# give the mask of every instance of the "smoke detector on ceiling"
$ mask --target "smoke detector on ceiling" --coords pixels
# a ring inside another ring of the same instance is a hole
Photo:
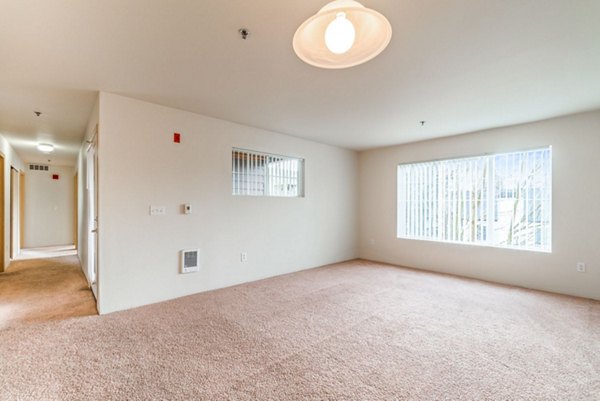
[[[250,36],[250,31],[246,28],[240,28],[238,31],[242,39],[245,40]]]

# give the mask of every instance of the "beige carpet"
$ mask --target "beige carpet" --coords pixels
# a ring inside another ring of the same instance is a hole
[[[80,267],[77,256],[58,257],[29,260],[20,260],[12,262],[5,273],[0,274],[0,329],[18,325],[69,318],[70,317],[97,314],[95,300]]]
[[[9,400],[600,400],[600,302],[520,289],[360,261],[353,261],[183,298],[177,300],[103,316],[93,316],[0,330],[0,399]]]

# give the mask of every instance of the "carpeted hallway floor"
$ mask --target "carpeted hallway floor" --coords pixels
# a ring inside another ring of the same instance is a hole
[[[526,290],[362,261],[352,261],[210,292],[122,312],[0,330],[0,400],[598,400],[600,396],[600,302]]]
[[[77,256],[66,256],[51,258],[12,261],[6,272],[0,275],[0,330],[7,327],[51,320],[65,319],[71,317],[97,314],[95,299],[81,270]]]

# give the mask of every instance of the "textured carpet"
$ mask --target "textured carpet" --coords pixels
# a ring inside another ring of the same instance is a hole
[[[13,261],[5,273],[0,274],[0,329],[18,325],[61,319],[78,316],[97,314],[95,300],[88,286],[76,256],[70,256],[42,259]]]
[[[210,292],[122,312],[0,330],[0,399],[5,400],[596,400],[600,399],[600,302],[544,293],[361,261],[352,261]]]

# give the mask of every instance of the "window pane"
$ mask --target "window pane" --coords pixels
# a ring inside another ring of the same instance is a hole
[[[400,165],[398,169],[398,237],[407,238],[489,245],[503,247],[549,251],[551,246],[551,147],[538,150]]]
[[[515,153],[495,155],[495,164],[500,167],[495,170],[496,193],[495,200],[496,216],[494,237],[496,245],[530,249],[550,250],[550,244],[550,181],[550,166],[551,150],[546,149]]]
[[[233,148],[232,153],[232,195],[263,196],[303,197],[303,172],[304,160],[296,158]]]

